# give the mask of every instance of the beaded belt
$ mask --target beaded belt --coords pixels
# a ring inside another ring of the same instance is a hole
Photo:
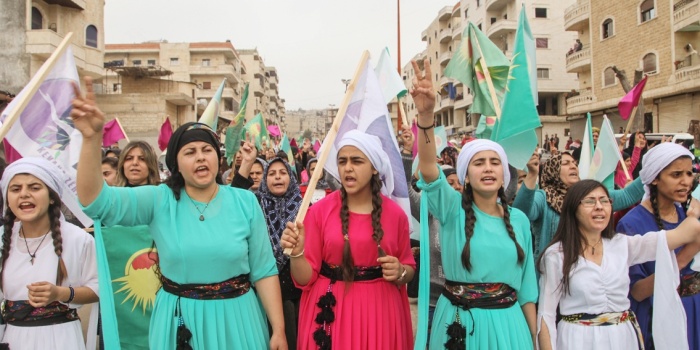
[[[630,310],[627,310],[622,312],[614,312],[595,314],[582,313],[569,315],[562,315],[561,319],[566,322],[586,326],[602,326],[617,325],[626,322],[631,322],[637,333],[639,344],[639,349],[644,350],[644,345],[643,336],[634,312]]]
[[[313,334],[313,338],[319,349],[324,350],[331,349],[332,345],[331,330],[331,324],[335,319],[335,315],[333,308],[336,304],[336,299],[332,292],[332,288],[336,281],[343,281],[342,267],[335,265],[331,265],[323,261],[319,274],[331,280],[325,294],[319,298],[317,305],[320,310],[316,316],[315,321],[319,326]],[[379,279],[383,277],[381,266],[355,266],[355,271],[353,281],[365,281]]]
[[[251,286],[248,273],[231,278],[225,281],[211,284],[179,284],[161,275],[161,281],[163,289],[167,292],[178,296],[193,299],[207,300],[220,299],[228,299],[240,296],[248,292]]]
[[[441,294],[446,297],[453,305],[467,311],[472,319],[472,328],[469,335],[473,335],[475,328],[473,316],[470,309],[474,308],[491,309],[499,309],[508,308],[514,305],[517,301],[517,295],[515,289],[504,283],[465,283],[446,280]],[[462,349],[466,348],[466,328],[462,325],[458,308],[455,312],[455,321],[447,327],[448,340],[444,346],[449,349]]]
[[[681,297],[685,297],[694,295],[700,293],[700,272],[696,272],[694,273],[685,275],[681,275],[680,284],[678,288],[678,292]]]
[[[78,314],[76,309],[71,309],[65,304],[55,301],[43,307],[36,308],[30,305],[27,300],[17,301],[5,300],[2,315],[3,320],[8,324],[15,326],[26,327],[31,327],[53,325],[79,320]]]

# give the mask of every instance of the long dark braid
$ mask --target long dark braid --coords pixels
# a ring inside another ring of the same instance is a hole
[[[373,207],[372,214],[372,221],[373,233],[372,237],[376,243],[378,248],[378,254],[380,257],[386,255],[380,244],[383,237],[384,233],[383,229],[381,225],[382,207],[381,187],[382,185],[380,178],[378,174],[374,174],[370,180],[372,195],[372,203]]]
[[[347,282],[352,282],[354,279],[355,270],[354,263],[349,242],[349,210],[347,200],[347,193],[344,187],[341,187],[340,191],[342,204],[340,214],[342,228],[342,232],[344,240],[343,254],[342,265],[341,265],[343,276],[343,280]]]
[[[650,195],[650,200],[655,220],[656,223],[659,230],[664,230],[664,228],[660,215],[658,207],[658,189],[656,185],[650,184],[649,183]]]
[[[62,255],[63,248],[62,245],[62,238],[60,226],[61,208],[61,201],[59,196],[56,192],[49,188],[48,187],[50,203],[49,208],[49,217],[51,233],[55,252],[58,257],[59,261],[57,269],[56,286],[60,285],[68,276],[66,267]]]
[[[476,221],[476,217],[472,207],[473,199],[473,190],[470,184],[466,184],[462,194],[462,207],[465,212],[465,230],[466,242],[461,255],[462,264],[468,272],[471,268],[470,257],[470,241],[473,234]]]
[[[9,252],[11,243],[12,232],[14,224],[16,217],[9,207],[6,210],[5,215],[3,219],[4,223],[4,230],[2,238],[2,242],[3,246],[1,252],[0,261],[1,259],[0,268],[0,290],[4,289],[3,288],[3,277],[5,269],[5,262],[9,256]]]
[[[524,252],[522,248],[517,241],[513,228],[510,221],[510,214],[507,199],[503,187],[501,187],[498,192],[499,197],[504,214],[503,215],[503,220],[510,238],[512,239],[515,244],[517,252],[518,258],[518,263],[521,264],[523,263],[525,256]]]

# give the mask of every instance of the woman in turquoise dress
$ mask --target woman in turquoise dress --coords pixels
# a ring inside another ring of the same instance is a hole
[[[159,252],[159,267],[163,287],[157,294],[150,325],[149,345],[152,349],[286,349],[280,290],[276,266],[262,213],[255,197],[251,192],[223,185],[219,173],[220,150],[216,134],[206,124],[186,123],[176,130],[169,142],[166,163],[173,176],[163,185],[132,188],[116,188],[105,185],[99,170],[104,115],[96,105],[90,78],[86,80],[87,96],[82,98],[78,88],[71,115],[76,127],[84,135],[78,172],[78,195],[85,212],[106,225],[148,225]],[[268,318],[273,334],[268,336]]]
[[[436,165],[433,125],[434,92],[429,63],[424,63],[425,71],[423,75],[414,60],[413,65],[417,73],[411,93],[419,112],[418,127],[419,170],[421,178],[417,185],[422,189],[421,216],[427,210],[441,223],[440,242],[442,249],[442,261],[446,282],[436,306],[430,338],[429,349],[532,349],[534,344],[537,292],[529,219],[521,211],[508,206],[503,185],[509,183],[510,174],[507,170],[507,158],[501,146],[489,140],[476,140],[466,144],[457,158],[457,174],[464,188],[462,193],[455,192]],[[427,316],[427,308],[421,306],[424,299],[428,298],[427,288],[422,287],[429,282],[427,274],[421,276],[419,298],[419,331],[416,341],[416,350],[424,346],[425,333],[424,320]],[[426,228],[421,227],[421,244],[428,241]],[[421,254],[421,262],[427,261],[429,256]],[[428,251],[427,247],[421,247],[421,252]]]

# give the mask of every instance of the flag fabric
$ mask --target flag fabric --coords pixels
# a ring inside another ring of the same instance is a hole
[[[444,126],[439,126],[434,128],[434,132],[436,152],[436,156],[438,156],[439,157],[441,152],[446,148],[447,144],[447,136],[446,131]],[[413,143],[417,144],[417,142]]]
[[[592,136],[591,116],[590,113],[587,113],[587,120],[584,132],[584,135],[581,148],[581,153],[578,166],[579,170],[579,174],[580,178],[584,179],[588,179],[591,166],[591,162],[593,155],[594,150],[594,146]]]
[[[381,54],[376,67],[375,68],[375,72],[378,79],[382,94],[385,100],[385,103],[389,103],[395,98],[403,97],[407,92],[406,87],[396,68],[392,66],[391,61],[392,63],[388,48],[385,47]]]
[[[318,154],[319,150],[321,147],[321,142],[318,140],[316,140],[313,145],[313,148],[314,152]]]
[[[587,178],[596,180],[604,183],[608,189],[614,188],[614,175],[619,162],[624,161],[619,150],[617,141],[611,124],[607,116],[605,116],[601,127],[599,137],[593,153]]]
[[[233,119],[226,129],[225,138],[225,156],[228,164],[231,164],[240,147],[240,141],[245,138],[244,132],[245,116],[247,108],[247,102],[249,91],[249,85],[248,82],[245,86],[241,101],[239,112]]]
[[[22,158],[21,154],[5,139],[3,141],[5,156],[6,163],[9,164],[13,162]]]
[[[168,148],[167,147],[170,139],[173,133],[172,126],[169,117],[166,117],[161,127],[158,138],[158,145],[160,150],[163,151]]]
[[[103,147],[108,147],[121,140],[127,138],[117,118],[116,118],[104,124],[103,131],[103,139],[102,143]]]
[[[647,76],[646,76],[636,85],[622,98],[618,104],[618,108],[620,115],[623,120],[627,120],[629,118],[632,111],[634,107],[638,105],[647,80]]]
[[[444,73],[446,77],[457,79],[470,88],[474,97],[470,112],[490,116],[496,116],[494,104],[500,104],[504,95],[509,72],[510,62],[498,47],[485,36],[473,23],[469,22],[463,33],[463,40],[445,69]],[[488,68],[495,90],[498,101],[493,101],[484,74],[484,66]]]
[[[298,144],[296,140],[292,138],[290,141],[288,138],[288,141],[291,147],[293,147],[298,148]]]
[[[400,152],[385,100],[376,73],[371,67],[371,61],[368,60],[360,76],[356,82],[356,88],[350,100],[345,114],[339,127],[335,141],[332,143],[324,141],[320,153],[329,152],[323,168],[340,181],[337,163],[338,145],[347,131],[356,130],[379,137],[385,152],[389,155],[392,173],[385,175],[393,178],[394,187],[389,197],[403,208],[408,218],[411,216],[406,177]]]
[[[267,125],[267,130],[269,134],[269,135],[277,137],[281,136],[281,132],[278,125],[269,125],[268,127]]]
[[[226,80],[227,79],[223,79],[219,87],[207,106],[205,110],[199,120],[200,123],[206,124],[211,128],[216,131],[217,130],[219,113],[222,95]]]
[[[282,137],[282,139],[280,143],[280,150],[286,153],[287,155],[287,160],[291,167],[294,172],[296,172],[296,164],[294,155],[291,146],[291,144],[288,137],[286,133],[284,133]]]
[[[255,139],[255,145],[257,149],[262,149],[262,145],[269,137],[262,114],[258,113],[257,115],[246,123],[244,127],[245,133],[246,133]]]
[[[532,75],[531,67],[536,67],[535,44],[527,18],[524,7],[520,13],[519,22],[514,45],[514,53],[509,72],[507,86],[503,101],[501,118],[496,118],[491,137],[493,141],[498,142],[504,149],[508,157],[509,163],[517,169],[525,169],[528,162],[537,146],[538,140],[535,131],[541,124],[535,101],[537,100],[536,75]]]
[[[75,97],[72,83],[79,84],[79,79],[72,50],[68,47],[44,80],[25,108],[11,126],[4,139],[22,157],[39,157],[49,160],[60,168],[69,182],[68,186],[74,195],[65,195],[62,201],[80,221],[86,227],[92,226],[92,220],[84,214],[77,200],[77,189],[76,185],[77,167],[83,138],[81,133],[75,128],[70,115],[72,108],[72,101]],[[0,122],[4,124],[11,111],[20,103],[21,96],[28,93],[25,87],[18,95],[5,109],[0,117]]]
[[[119,331],[119,341],[123,349],[148,349],[149,325],[157,291],[160,287],[160,282],[155,272],[158,257],[155,248],[151,249],[153,241],[147,225],[141,225],[132,227],[116,226],[101,229],[110,273],[109,280],[112,288],[116,315]]]

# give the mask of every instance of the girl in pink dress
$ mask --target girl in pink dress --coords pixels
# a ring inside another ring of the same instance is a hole
[[[305,218],[304,225],[288,223],[282,237],[281,245],[286,248],[293,248],[290,256],[292,276],[297,286],[303,290],[300,307],[298,349],[409,349],[413,347],[412,325],[405,284],[413,278],[415,263],[410,247],[407,216],[398,205],[382,194],[382,178],[390,175],[389,158],[382,149],[378,138],[358,131],[350,131],[344,135],[338,146],[338,167],[342,188],[314,204]]]

